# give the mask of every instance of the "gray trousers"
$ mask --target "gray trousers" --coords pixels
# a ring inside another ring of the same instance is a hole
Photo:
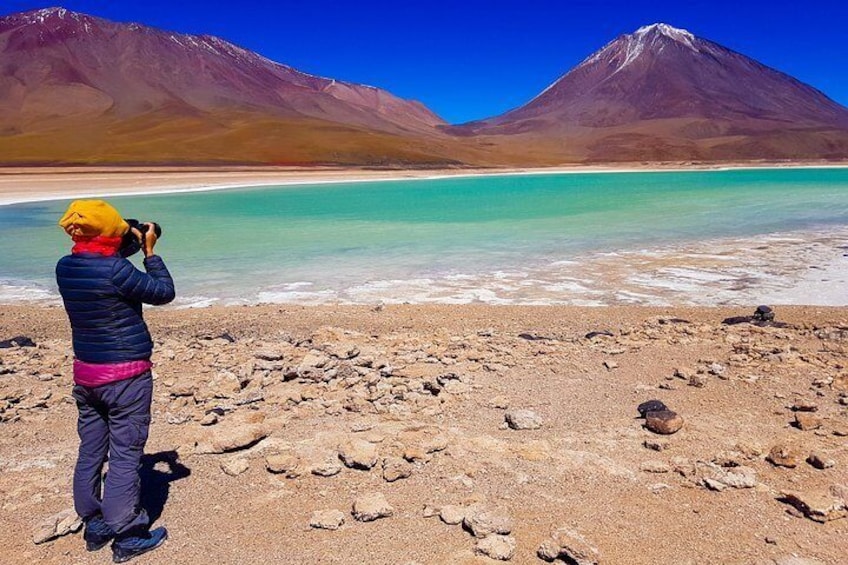
[[[78,457],[74,472],[73,491],[76,512],[85,520],[99,516],[118,534],[148,527],[149,520],[145,510],[140,507],[141,478],[139,474],[142,456],[147,439],[151,415],[152,387],[152,373],[148,371],[135,377],[92,388],[74,385],[73,394],[79,411],[78,430],[80,441]],[[101,480],[103,467],[108,458],[109,465],[105,480]]]

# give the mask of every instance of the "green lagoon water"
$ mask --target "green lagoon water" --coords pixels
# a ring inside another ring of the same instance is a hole
[[[705,295],[699,287],[723,290],[719,302],[734,302],[733,289],[721,289],[727,278],[745,278],[753,289],[797,301],[792,285],[805,286],[803,269],[822,268],[836,281],[824,288],[839,302],[844,237],[848,234],[848,169],[772,169],[719,171],[541,174],[290,186],[109,198],[124,216],[158,221],[165,231],[158,248],[175,276],[182,304],[280,302],[460,302],[475,301],[517,303],[698,303]],[[56,297],[53,269],[56,259],[69,250],[69,240],[56,224],[68,200],[0,206],[0,236],[6,244],[0,258],[0,302]],[[694,276],[691,264],[672,265],[658,259],[717,253],[726,255],[726,272],[711,267]],[[621,295],[610,289],[604,273],[628,263],[627,280],[642,289]],[[645,272],[636,268],[652,257],[654,271]],[[748,249],[755,249],[756,265],[745,264]]]

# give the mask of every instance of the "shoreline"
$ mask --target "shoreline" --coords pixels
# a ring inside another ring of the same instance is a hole
[[[370,170],[358,168],[328,169],[289,168],[276,170],[231,168],[215,170],[200,168],[175,169],[171,168],[145,168],[107,169],[99,167],[74,168],[70,167],[0,169],[0,206],[81,198],[102,198],[218,191],[245,188],[423,180],[526,175],[564,174],[671,173],[702,171],[805,169],[835,169],[848,168],[848,163],[823,163],[798,161],[790,163],[727,163],[683,165],[679,164],[647,164],[643,166],[587,165],[544,168],[410,169]],[[64,183],[70,186],[59,189],[54,188],[56,183]]]

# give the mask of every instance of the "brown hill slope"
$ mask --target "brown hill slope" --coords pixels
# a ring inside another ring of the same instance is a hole
[[[848,110],[813,88],[745,56],[666,24],[654,24],[618,38],[563,76],[527,104],[500,116],[451,129],[458,135],[488,136],[491,142],[523,153],[523,159],[614,161],[701,159],[706,160],[824,158],[848,158]]]
[[[381,89],[306,74],[214,37],[174,34],[135,24],[115,23],[57,7],[0,18],[0,159],[5,163],[96,162],[307,163],[313,162],[366,163],[446,163],[454,160],[455,149],[446,149],[444,137],[433,128],[444,122],[420,103],[403,100]]]

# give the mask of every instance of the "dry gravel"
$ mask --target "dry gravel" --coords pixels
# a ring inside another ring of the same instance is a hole
[[[848,470],[848,308],[776,307],[776,321],[786,326],[723,325],[724,318],[750,314],[755,309],[661,308],[492,307],[470,306],[305,307],[279,306],[149,310],[147,316],[157,342],[155,393],[145,500],[172,534],[164,547],[137,561],[152,564],[195,563],[496,563],[485,552],[513,563],[543,563],[536,551],[555,552],[570,543],[590,559],[609,564],[794,563],[843,564],[848,553]],[[0,348],[0,544],[3,563],[108,563],[108,551],[87,555],[80,536],[72,533],[36,546],[31,539],[41,521],[72,506],[70,483],[76,450],[75,408],[70,399],[70,348],[68,323],[61,308],[2,306],[0,310],[0,341],[24,334],[37,346]],[[668,436],[646,430],[636,406],[658,398],[683,419],[683,428]],[[366,523],[351,515],[355,499],[375,492],[383,496],[391,514]],[[472,514],[494,525],[485,544],[455,520]],[[539,429],[511,429],[506,412],[526,415]],[[797,459],[795,467],[778,466],[766,459],[774,449]],[[322,522],[341,523],[336,531],[309,526],[318,511]]]

